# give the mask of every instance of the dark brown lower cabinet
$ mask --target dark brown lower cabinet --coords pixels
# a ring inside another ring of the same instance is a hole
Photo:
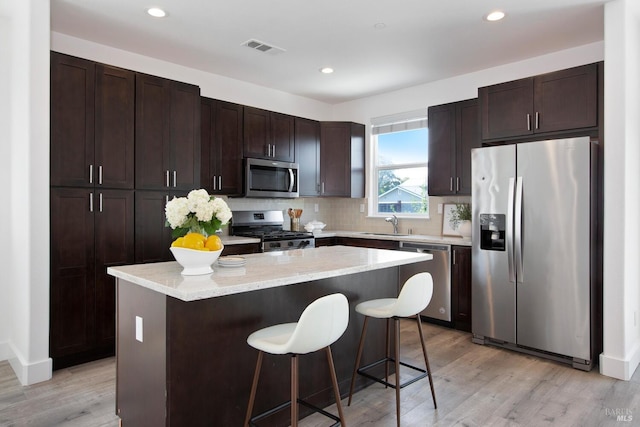
[[[452,309],[454,328],[471,332],[471,248],[463,246],[452,246],[452,268],[451,272],[452,278]]]
[[[385,240],[362,238],[340,237],[336,237],[336,245],[354,246],[359,247],[379,249],[399,249],[399,242],[391,240]]]
[[[325,237],[323,238],[315,238],[315,247],[332,246],[336,245],[337,238],[335,237]]]
[[[50,298],[50,351],[54,370],[115,354],[115,279],[106,273],[107,267],[134,263],[133,225],[134,197],[132,190],[102,190],[83,188],[52,188],[51,193],[51,275]]]
[[[147,263],[169,261],[174,260],[169,248],[172,242],[171,229],[165,226],[165,206],[168,200],[174,196],[179,197],[184,196],[184,194],[175,194],[163,191],[136,191],[135,200],[135,263]]]
[[[260,243],[250,243],[248,244],[225,245],[221,256],[235,255],[239,255],[257,253],[261,253],[261,247]]]

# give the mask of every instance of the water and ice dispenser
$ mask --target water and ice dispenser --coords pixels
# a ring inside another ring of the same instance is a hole
[[[482,250],[505,251],[506,221],[506,215],[502,214],[481,214],[479,215],[480,223],[480,247]]]

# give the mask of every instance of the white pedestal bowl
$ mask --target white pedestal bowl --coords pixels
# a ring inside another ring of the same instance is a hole
[[[203,275],[213,273],[211,266],[218,258],[222,252],[223,248],[217,251],[205,251],[176,247],[171,247],[170,249],[175,259],[183,268],[182,275],[190,276],[193,275]]]

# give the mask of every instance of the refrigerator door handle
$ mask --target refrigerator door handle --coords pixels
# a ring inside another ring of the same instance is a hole
[[[523,178],[519,176],[516,180],[515,209],[515,219],[514,223],[515,231],[514,235],[515,239],[515,259],[517,283],[524,283],[523,275],[522,232],[522,219],[523,197]]]
[[[514,234],[514,209],[515,187],[515,178],[509,178],[508,202],[507,213],[506,236],[507,257],[508,263],[509,282],[514,283],[516,281],[513,250],[514,248],[513,240]]]

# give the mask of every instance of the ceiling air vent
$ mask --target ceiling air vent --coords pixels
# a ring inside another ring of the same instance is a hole
[[[257,50],[261,52],[270,54],[275,55],[285,52],[285,50],[281,48],[265,43],[255,39],[251,39],[241,44],[244,46]]]

